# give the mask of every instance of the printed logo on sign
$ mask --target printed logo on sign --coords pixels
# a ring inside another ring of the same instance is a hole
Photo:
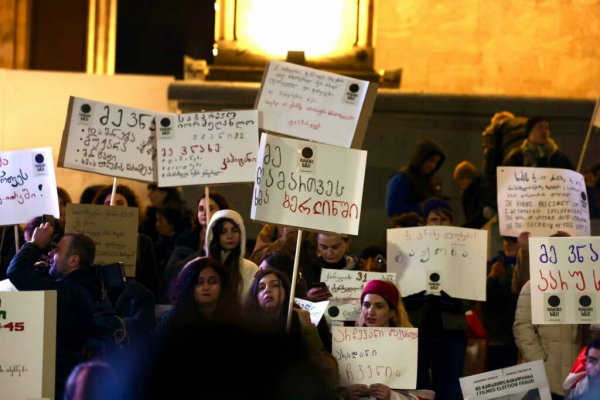
[[[298,149],[298,164],[297,171],[306,173],[315,174],[317,166],[317,149],[318,148],[301,144]]]
[[[173,126],[173,123],[171,119],[166,117],[164,117],[160,119],[159,124],[160,137],[164,139],[170,138],[169,139],[174,137],[172,126]]]
[[[344,92],[343,102],[348,104],[357,105],[359,96],[361,95],[361,91],[363,90],[362,83],[358,83],[357,81],[348,81],[346,88]]]
[[[544,310],[543,308],[544,315],[544,322],[550,323],[551,322],[565,322],[565,313],[564,306],[565,302],[563,293],[544,293]]]
[[[595,318],[595,293],[584,293],[582,294],[576,294],[574,298],[575,313],[577,322],[588,322],[586,323],[594,322]]]
[[[426,271],[427,289],[428,293],[439,293],[443,289],[442,284],[442,276],[441,271]]]
[[[581,207],[585,209],[588,209],[587,198],[586,192],[584,191],[583,190],[580,194],[581,198]]]
[[[39,152],[32,153],[33,168],[34,176],[46,176],[48,173],[47,163],[46,158],[43,153]]]
[[[89,125],[93,118],[93,108],[91,104],[89,103],[83,103],[79,106],[78,115],[79,117],[78,122],[87,125]]]

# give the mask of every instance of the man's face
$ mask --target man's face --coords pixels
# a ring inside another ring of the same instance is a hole
[[[590,383],[595,385],[600,383],[600,349],[590,348],[587,356],[585,365],[586,371],[587,376],[590,381]]]
[[[451,226],[451,222],[452,222],[449,218],[444,215],[436,213],[437,212],[433,211],[428,214],[428,215],[426,223],[427,226]]]
[[[425,176],[431,174],[436,168],[441,159],[442,158],[438,155],[434,155],[430,156],[422,163],[421,168],[421,174]]]
[[[550,126],[548,122],[542,120],[536,124],[530,132],[528,136],[529,141],[534,144],[546,144],[550,136]]]
[[[49,254],[50,272],[49,270],[50,275],[58,279],[63,277],[67,275],[72,270],[71,265],[72,267],[74,262],[73,258],[76,256],[67,256],[68,252],[72,239],[70,236],[67,236],[62,238],[53,250]]]

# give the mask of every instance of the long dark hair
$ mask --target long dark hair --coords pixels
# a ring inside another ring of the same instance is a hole
[[[140,208],[140,203],[139,199],[133,190],[129,187],[125,185],[117,185],[116,193],[120,194],[127,199],[128,207],[136,207]],[[112,193],[112,185],[106,186],[97,193],[93,201],[93,204],[103,205],[106,197]]]
[[[173,313],[179,317],[201,318],[200,310],[196,301],[194,292],[200,273],[207,268],[211,268],[219,275],[221,282],[221,290],[217,301],[217,305],[212,318],[214,320],[229,322],[234,321],[239,315],[240,304],[238,291],[234,289],[230,275],[225,269],[220,262],[207,257],[200,257],[188,262],[175,281],[171,285],[168,296],[171,304],[173,304]]]
[[[227,218],[220,218],[215,224],[212,230],[213,237],[211,242],[209,245],[209,249],[208,254],[213,258],[220,261],[221,253],[224,250],[220,243],[220,235],[223,228],[223,224],[226,222],[230,222],[236,226],[237,226],[240,231],[240,241],[235,249],[233,249],[226,259],[222,261],[223,265],[230,275],[234,287],[237,288],[238,292],[241,292],[243,287],[243,281],[240,269],[241,248],[242,236],[241,228],[234,220]]]
[[[284,273],[280,271],[271,269],[259,270],[256,275],[248,294],[244,304],[244,314],[249,324],[256,328],[274,328],[277,330],[284,330],[286,326],[289,300],[290,296],[290,284],[288,279]],[[264,277],[271,274],[275,275],[280,281],[285,294],[282,306],[279,314],[272,323],[265,318],[265,314],[261,308],[258,298],[260,280]]]

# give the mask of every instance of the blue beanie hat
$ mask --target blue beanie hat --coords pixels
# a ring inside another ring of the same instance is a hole
[[[423,210],[423,217],[424,221],[427,221],[428,216],[431,211],[436,209],[439,208],[443,208],[448,209],[451,213],[453,212],[451,207],[449,203],[445,200],[438,198],[432,198],[428,200],[424,203]]]

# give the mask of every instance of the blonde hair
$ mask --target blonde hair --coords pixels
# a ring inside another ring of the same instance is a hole
[[[398,303],[396,307],[390,307],[394,311],[394,315],[390,320],[390,326],[394,324],[395,327],[406,328],[412,328],[413,326],[410,321],[400,295]],[[365,321],[363,317],[362,308],[362,302],[361,305],[361,314],[356,322],[356,326],[365,326]],[[386,298],[386,303],[390,306],[390,305]]]

